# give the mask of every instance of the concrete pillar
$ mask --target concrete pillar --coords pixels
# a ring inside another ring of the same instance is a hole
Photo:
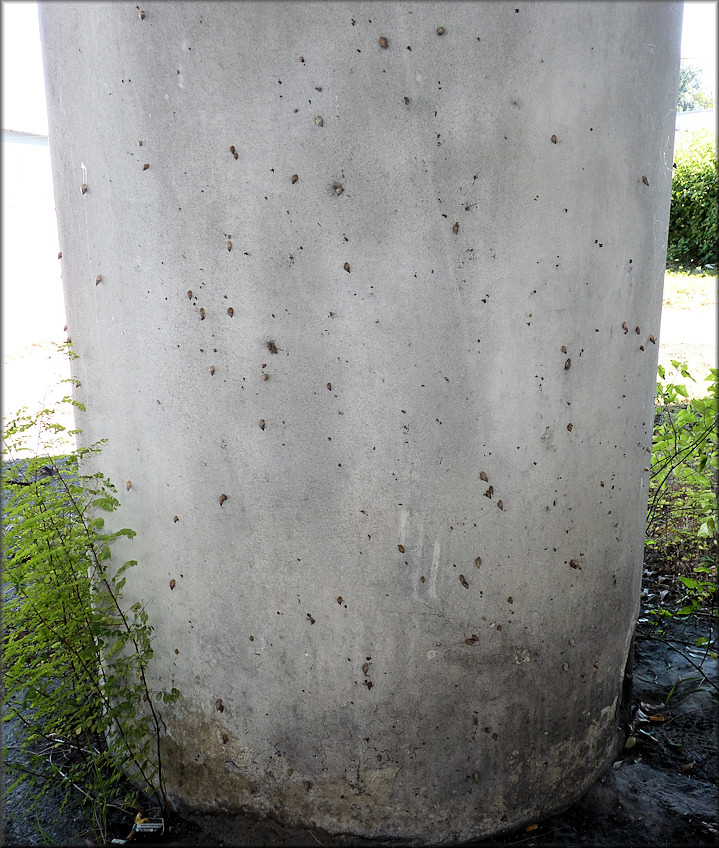
[[[75,364],[84,441],[109,438],[101,464],[123,494],[117,521],[139,532],[117,555],[139,559],[129,590],[145,600],[156,631],[154,679],[182,691],[180,702],[165,710],[167,786],[176,802],[203,811],[250,809],[341,832],[439,842],[483,837],[567,807],[609,766],[623,740],[618,712],[639,595],[679,58],[680,3],[591,2],[148,3],[140,15],[134,3],[47,3],[41,11],[54,174],[69,329],[80,358]]]

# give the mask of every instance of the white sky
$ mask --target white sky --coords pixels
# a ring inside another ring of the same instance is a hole
[[[704,88],[716,93],[717,24],[717,3],[704,0],[701,2],[685,2],[684,7],[681,51],[682,63],[695,65],[703,71],[703,78]]]
[[[2,128],[20,130],[47,135],[47,123],[42,62],[37,17],[37,4],[33,2],[2,2]]]
[[[42,67],[38,30],[36,2],[16,1],[2,3],[2,128],[20,130],[42,134],[47,134],[47,125]],[[702,68],[705,88],[715,91],[717,40],[717,3],[709,0],[686,2],[684,8],[681,56],[684,61]]]

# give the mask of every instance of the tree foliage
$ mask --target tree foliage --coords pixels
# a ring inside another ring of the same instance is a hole
[[[712,109],[714,105],[714,99],[703,90],[702,74],[701,70],[691,65],[680,68],[680,76],[677,107],[677,112]]]

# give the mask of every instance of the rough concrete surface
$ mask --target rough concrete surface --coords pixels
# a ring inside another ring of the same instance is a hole
[[[575,800],[616,757],[625,669],[638,602],[657,351],[648,338],[658,332],[669,203],[681,5],[667,3],[269,3],[46,4],[40,9],[51,147],[69,331],[74,341],[83,440],[107,439],[103,469],[123,486],[118,520],[138,535],[117,545],[117,558],[139,560],[127,595],[144,599],[155,626],[154,684],[182,692],[177,704],[165,710],[167,781],[172,798],[209,813],[245,809],[356,836],[445,842],[479,837],[528,822]]]
[[[535,830],[518,829],[484,842],[464,842],[464,846],[533,846],[573,848],[578,845],[623,848],[628,845],[650,848],[713,846],[719,840],[717,732],[716,694],[708,684],[697,681],[696,669],[671,647],[640,635],[635,648],[633,706],[664,701],[679,677],[686,681],[676,688],[668,724],[640,725],[655,738],[641,739],[637,747],[623,751],[612,767],[608,768],[578,801],[562,814],[538,820]],[[175,817],[163,838],[154,844],[169,846],[225,845],[230,846],[369,846],[382,844],[370,840],[328,834],[313,827],[291,828],[275,820],[237,815]],[[32,795],[21,786],[6,801],[3,817],[4,843],[9,846],[44,845],[43,832],[57,845],[96,845],[81,809],[79,793],[74,795],[68,808],[60,812],[61,792],[52,785],[35,812]],[[132,825],[131,813],[115,816],[109,831],[112,838],[126,839]],[[669,635],[682,641],[707,632],[699,627],[688,634],[684,627],[674,627]],[[719,683],[715,661],[701,664],[709,679]],[[13,737],[19,729],[10,724]],[[695,652],[692,662],[702,662]]]

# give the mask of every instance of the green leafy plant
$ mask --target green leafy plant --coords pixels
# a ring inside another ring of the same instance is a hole
[[[649,611],[656,617],[686,616],[700,612],[716,615],[718,529],[717,524],[717,483],[719,464],[717,369],[712,369],[706,379],[709,384],[706,398],[690,398],[686,385],[669,381],[664,368],[659,365],[647,521],[646,546],[651,549],[660,549],[663,560],[672,562],[676,576],[674,589],[680,598],[680,607],[672,611],[665,603]],[[672,366],[685,379],[694,380],[684,363],[671,359]]]
[[[678,580],[687,588],[686,605],[677,611],[677,615],[690,615],[702,610],[709,610],[713,615],[717,615],[717,593],[719,589],[717,578],[717,567],[710,557],[706,557],[701,565],[693,569],[696,577],[679,576]]]
[[[718,253],[717,232],[717,207],[719,200],[719,184],[716,135],[705,130],[684,134],[675,148],[667,254],[668,260],[697,264],[717,264]]]
[[[647,522],[649,530],[659,516],[666,522],[669,512],[675,517],[686,516],[690,519],[690,531],[700,537],[711,537],[717,534],[716,514],[717,502],[716,484],[719,467],[719,454],[717,426],[717,369],[712,369],[706,379],[709,383],[707,397],[690,399],[685,385],[666,381],[666,369],[661,364],[658,368],[657,409],[653,436],[650,495]],[[671,359],[672,366],[686,379],[694,380],[684,363]],[[701,519],[698,529],[694,531],[691,519]],[[680,530],[682,521],[675,521],[675,529]]]
[[[102,442],[58,456],[56,442],[80,431],[68,431],[54,420],[54,411],[48,408],[33,416],[23,410],[3,425],[3,646],[5,710],[3,718],[22,726],[19,756],[10,759],[8,748],[3,751],[6,770],[17,774],[5,793],[24,780],[30,781],[38,799],[50,784],[64,787],[64,807],[74,789],[80,791],[95,832],[106,840],[108,808],[117,805],[125,810],[140,799],[167,810],[160,751],[162,719],[158,706],[176,701],[180,692],[152,691],[145,672],[152,657],[152,629],[142,602],[126,607],[122,601],[123,590],[136,560],[115,567],[111,558],[111,544],[120,537],[132,539],[136,533],[126,528],[107,532],[103,513],[113,513],[119,505],[114,485],[101,472],[85,473],[86,464],[101,450]],[[63,401],[84,408],[69,397]]]

